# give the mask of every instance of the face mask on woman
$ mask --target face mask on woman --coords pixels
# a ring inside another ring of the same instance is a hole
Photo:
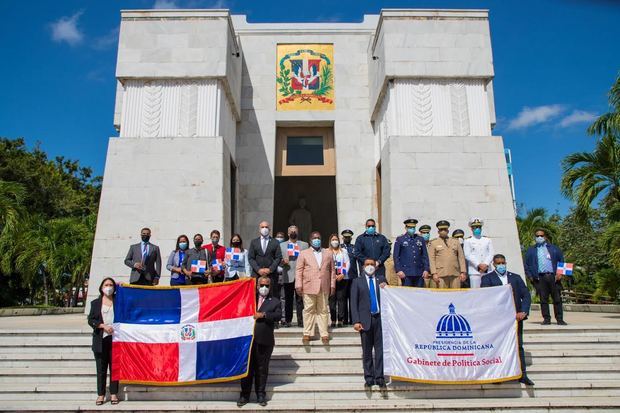
[[[285,240],[285,238],[279,237],[277,237],[276,240],[280,243],[284,242]]]
[[[232,241],[232,246],[237,248],[240,247],[241,243],[240,241]]]
[[[339,247],[340,244],[338,240],[332,240],[330,243],[331,247],[335,249]]]
[[[102,288],[103,293],[108,297],[112,296],[114,292],[114,287],[110,286],[105,286],[107,287]]]

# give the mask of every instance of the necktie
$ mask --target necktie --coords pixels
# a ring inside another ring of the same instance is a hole
[[[262,241],[262,250],[264,254],[266,251],[267,242],[266,238],[262,238],[261,243]]]
[[[264,301],[264,297],[261,296],[259,299],[257,310],[258,311],[261,307]]]
[[[378,313],[378,305],[375,286],[374,279],[374,277],[369,277],[370,300],[371,309],[371,313],[374,314]]]
[[[144,262],[146,258],[148,251],[148,249],[147,244],[143,244],[142,257],[142,262]]]

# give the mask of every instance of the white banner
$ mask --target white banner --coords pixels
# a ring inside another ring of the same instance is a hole
[[[447,290],[400,287],[386,287],[381,292],[381,305],[385,374],[396,380],[443,384],[482,383],[505,381],[517,379],[521,376],[517,337],[516,313],[511,285],[475,289]]]

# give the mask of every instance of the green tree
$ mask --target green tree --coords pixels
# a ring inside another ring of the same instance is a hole
[[[526,211],[525,215],[517,217],[517,226],[521,248],[523,252],[531,245],[534,243],[534,234],[536,229],[540,228],[545,230],[549,239],[553,240],[559,235],[559,225],[560,217],[556,214],[550,215],[545,208],[536,208]]]
[[[608,94],[608,101],[611,110],[597,118],[588,129],[588,133],[591,135],[600,136],[620,136],[620,74],[616,79]]]

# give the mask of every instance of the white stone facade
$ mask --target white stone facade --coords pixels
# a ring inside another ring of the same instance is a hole
[[[486,220],[485,233],[494,239],[496,251],[506,253],[511,271],[523,272],[501,137],[491,136],[495,120],[492,85],[493,67],[487,11],[479,10],[383,10],[380,16],[365,16],[363,23],[248,24],[244,16],[230,16],[227,10],[143,10],[122,12],[117,69],[118,86],[114,122],[121,135],[110,139],[91,272],[91,296],[104,275],[126,282],[130,270],[122,263],[129,244],[137,242],[141,226],[153,228],[152,241],[160,246],[165,261],[178,234],[200,232],[207,237],[211,229],[219,228],[226,243],[232,232],[240,232],[247,244],[255,234],[258,221],[273,219],[277,127],[333,126],[336,160],[336,186],[338,226],[361,233],[366,218],[380,215],[381,232],[393,238],[403,232],[402,219],[413,216],[433,226],[439,219],[449,219],[455,228],[467,229],[467,220],[474,215]],[[326,111],[276,111],[276,45],[287,43],[330,43],[334,50],[335,110]],[[231,164],[236,166],[236,186],[231,188]],[[237,207],[233,218],[229,212],[234,197]],[[377,165],[381,167],[381,186],[377,186]],[[168,284],[168,271],[163,270],[162,284]]]

